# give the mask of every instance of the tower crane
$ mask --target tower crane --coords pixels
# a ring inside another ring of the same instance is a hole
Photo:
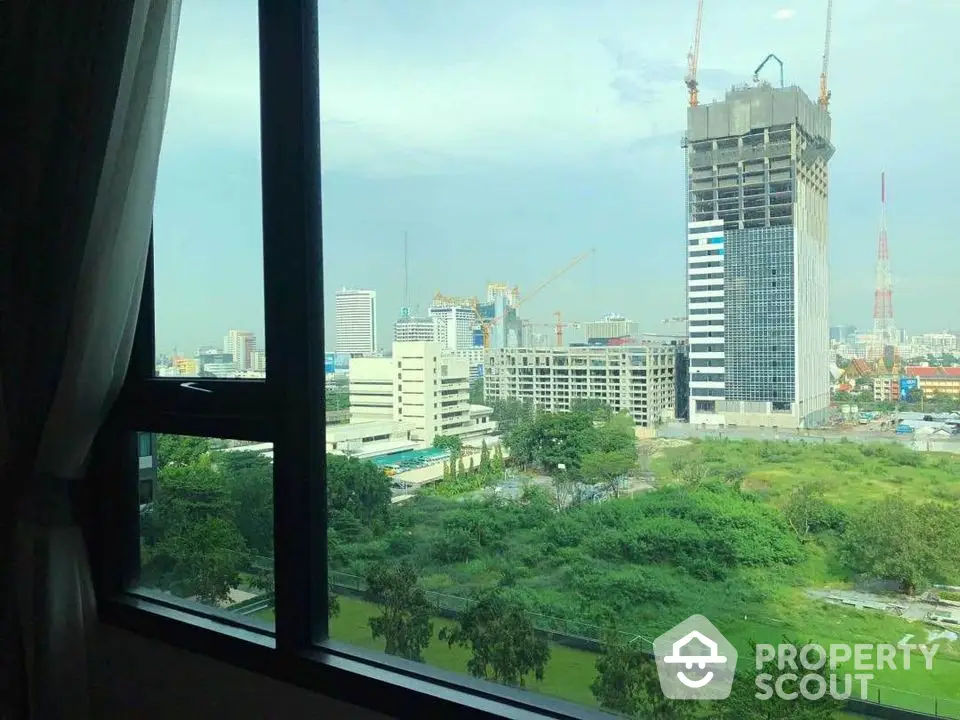
[[[822,68],[820,78],[819,96],[818,103],[822,109],[827,110],[831,94],[828,88],[828,76],[829,56],[831,33],[833,0],[828,0],[827,5],[827,15],[825,35],[824,50],[822,58]]]
[[[537,286],[528,294],[519,299],[512,307],[517,308],[523,303],[531,299],[556,280],[558,279],[587,257],[592,256],[595,252],[595,248],[582,253],[558,270]],[[504,319],[505,313],[495,317],[488,322],[481,323],[481,327],[483,332],[483,344],[485,348],[489,348],[490,336],[490,330]]]
[[[697,74],[699,59],[702,20],[703,12],[703,0],[698,0],[698,4],[695,29],[693,41],[687,56],[688,64],[688,72],[685,79],[685,83],[688,89],[689,97],[689,107],[696,107],[698,104],[698,89]]]
[[[561,312],[557,310],[554,314],[555,322],[556,347],[560,348],[564,346],[564,328],[578,328],[582,327],[583,323],[576,321],[563,321]]]

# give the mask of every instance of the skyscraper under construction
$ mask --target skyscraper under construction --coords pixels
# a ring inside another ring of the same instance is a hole
[[[832,155],[829,113],[796,87],[775,88],[766,84],[730,89],[723,100],[689,107],[685,142],[687,165],[687,309],[690,350],[690,422],[696,424],[809,428],[824,423],[829,403],[828,352],[828,162]]]

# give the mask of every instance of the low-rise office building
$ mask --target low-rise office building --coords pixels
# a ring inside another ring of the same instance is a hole
[[[565,412],[570,410],[571,404],[580,399],[595,399],[604,402],[617,412],[624,411],[630,414],[638,425],[649,426],[673,420],[676,414],[675,362],[677,346],[661,342],[651,342],[634,346],[608,347],[587,346],[560,348],[503,348],[489,352],[485,363],[484,390],[486,399],[513,399],[532,402],[537,409],[550,412]]]
[[[403,424],[411,429],[410,438],[424,445],[430,445],[437,435],[469,437],[496,432],[496,424],[490,419],[492,409],[469,403],[470,368],[468,360],[444,355],[442,344],[435,342],[394,342],[391,358],[360,358],[351,360],[349,382],[351,423],[389,421]]]

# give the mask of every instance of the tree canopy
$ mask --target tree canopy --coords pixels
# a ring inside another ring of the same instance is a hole
[[[960,544],[960,520],[955,509],[936,502],[914,503],[900,496],[888,496],[881,499],[866,503],[849,520],[845,536],[846,557],[852,568],[870,576],[897,582],[904,592],[911,592],[935,582],[948,582],[960,573],[960,558],[956,551]]]
[[[531,673],[539,680],[543,679],[545,667],[550,656],[550,647],[546,640],[536,632],[522,605],[514,600],[508,599],[502,591],[495,589],[479,593],[471,607],[462,613],[455,628],[443,628],[439,636],[452,646],[456,644],[471,649],[472,655],[467,664],[468,673],[476,677],[492,679],[502,683],[523,686],[526,678]]]
[[[433,626],[431,619],[432,609],[420,584],[413,566],[405,562],[395,567],[377,566],[367,575],[367,595],[381,607],[381,614],[368,620],[374,638],[383,638],[385,642],[385,652],[419,662],[422,658],[422,652],[429,644],[433,634]]]

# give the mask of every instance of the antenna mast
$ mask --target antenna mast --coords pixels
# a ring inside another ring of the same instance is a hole
[[[880,363],[885,363],[886,354],[896,348],[897,343],[892,300],[892,284],[887,233],[885,183],[885,173],[881,173],[881,209],[878,242],[874,312],[874,334],[871,360]]]

